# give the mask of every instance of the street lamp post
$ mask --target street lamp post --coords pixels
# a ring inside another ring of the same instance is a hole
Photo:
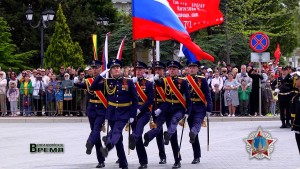
[[[96,23],[97,25],[101,25],[105,26],[109,25],[110,20],[109,19],[109,18],[105,16],[106,17],[101,18],[103,17],[98,16],[96,19]]]
[[[40,18],[39,21],[36,26],[33,26],[32,24],[33,16],[33,12],[31,4],[28,9],[25,13],[27,21],[28,21],[30,26],[33,28],[40,28],[40,32],[41,40],[40,44],[41,48],[41,55],[40,53],[41,61],[41,68],[44,68],[44,34],[44,29],[48,27],[51,21],[53,21],[55,14],[55,13],[52,9],[48,10],[44,10],[42,13]]]

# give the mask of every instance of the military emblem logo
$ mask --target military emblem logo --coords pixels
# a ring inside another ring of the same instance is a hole
[[[249,134],[248,138],[244,139],[244,140],[246,143],[246,149],[250,154],[250,159],[254,158],[261,159],[265,158],[269,159],[271,158],[270,155],[274,150],[274,143],[275,143],[277,139],[272,138],[269,132],[264,132],[260,126],[257,131],[254,131]]]

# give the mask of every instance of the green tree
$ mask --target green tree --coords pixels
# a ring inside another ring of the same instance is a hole
[[[51,67],[56,71],[58,71],[60,66],[72,66],[76,67],[84,65],[83,64],[83,57],[81,48],[77,42],[74,43],[71,37],[69,28],[66,22],[66,18],[63,13],[62,7],[63,6],[59,5],[56,15],[56,19],[55,28],[54,34],[51,36],[50,43],[45,54],[45,65],[49,67]]]
[[[36,51],[31,51],[23,53],[16,54],[16,45],[12,43],[10,29],[7,23],[2,16],[1,18],[0,16],[0,57],[1,63],[0,67],[5,70],[6,69],[9,67],[10,67],[14,70],[25,69],[31,68],[28,66],[26,66],[26,62],[28,62],[28,61]]]

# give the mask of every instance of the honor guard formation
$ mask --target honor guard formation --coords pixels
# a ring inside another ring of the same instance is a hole
[[[124,77],[121,70],[123,65],[121,61],[117,59],[111,59],[107,66],[108,69],[100,73],[102,62],[96,60],[92,61],[90,65],[93,70],[93,77],[88,78],[82,83],[76,84],[79,88],[87,89],[89,100],[87,111],[88,118],[90,123],[91,131],[86,143],[86,154],[91,154],[93,148],[95,145],[98,162],[97,168],[101,168],[105,167],[105,160],[113,148],[116,148],[118,158],[119,168],[127,169],[128,165],[123,144],[123,129],[129,132],[129,143],[128,147],[132,150],[136,150],[140,165],[139,169],[148,167],[148,157],[146,148],[153,139],[156,139],[160,159],[159,164],[167,164],[167,159],[165,151],[165,146],[171,144],[175,163],[172,168],[181,168],[181,158],[180,151],[182,140],[182,132],[180,140],[178,140],[177,125],[185,126],[186,120],[190,129],[189,134],[189,141],[193,148],[194,157],[192,164],[200,163],[201,153],[200,145],[198,137],[202,124],[206,115],[212,111],[212,101],[206,77],[198,75],[200,64],[199,62],[186,62],[189,70],[189,75],[185,77],[180,76],[179,72],[183,65],[176,61],[170,61],[165,64],[159,61],[155,62],[153,70],[156,75],[145,77],[148,65],[140,61],[136,62],[135,71],[135,76],[131,78]],[[103,136],[100,129],[107,130],[108,135]],[[144,128],[149,122],[150,130],[144,132]],[[163,131],[163,124],[166,124],[167,130]],[[169,76],[165,76],[166,67],[168,71]],[[184,127],[181,128],[183,133]],[[101,141],[101,135],[103,142]]]

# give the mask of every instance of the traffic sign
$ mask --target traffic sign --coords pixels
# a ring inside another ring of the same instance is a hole
[[[270,53],[268,52],[264,52],[258,53],[252,52],[251,55],[251,62],[269,62],[270,60]]]
[[[251,49],[256,52],[263,52],[267,50],[269,46],[270,43],[269,38],[265,33],[261,32],[257,32],[253,34],[250,38],[249,44]]]

